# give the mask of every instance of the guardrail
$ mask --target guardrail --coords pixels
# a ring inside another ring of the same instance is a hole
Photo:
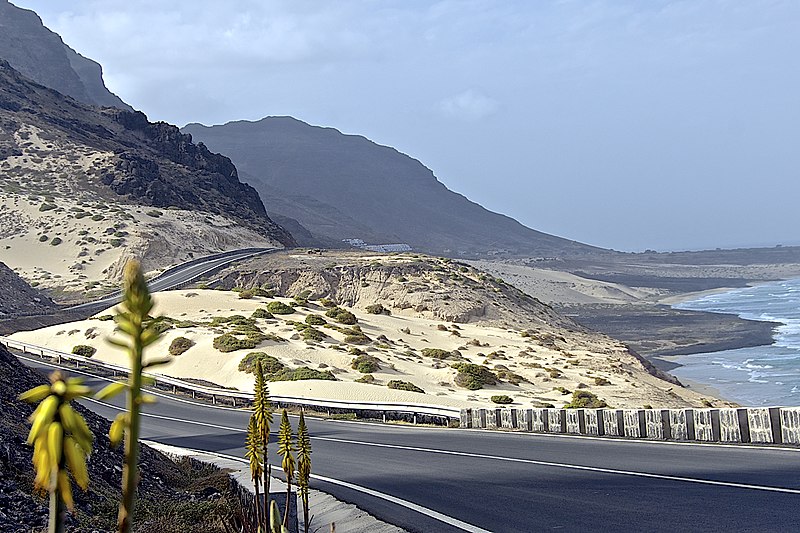
[[[442,425],[449,425],[450,421],[459,419],[460,409],[451,407],[409,403],[381,402],[358,402],[354,401],[271,395],[270,399],[277,407],[302,407],[329,414],[352,413],[364,418],[380,418],[384,420],[401,420],[415,423],[432,423]],[[252,393],[231,389],[205,386],[161,374],[143,372],[153,380],[155,388],[172,392],[188,394],[196,399],[209,400],[215,405],[219,403],[240,407],[249,406],[254,398]],[[126,376],[130,370],[126,367],[48,348],[0,336],[0,343],[9,348],[28,354],[56,361],[60,365],[69,366],[74,365],[76,369],[86,369],[105,376]]]
[[[460,413],[460,428],[499,429],[527,432],[637,438],[642,439],[720,443],[784,444],[800,445],[800,407],[772,407],[750,408],[625,409],[569,409],[547,408],[522,409],[512,408],[477,409],[462,409]]]

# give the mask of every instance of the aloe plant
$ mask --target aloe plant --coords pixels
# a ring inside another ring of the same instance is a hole
[[[160,334],[149,314],[154,305],[139,262],[131,259],[125,266],[123,280],[123,299],[116,315],[117,328],[126,339],[109,339],[110,343],[127,350],[130,363],[130,371],[127,383],[115,382],[106,387],[95,396],[101,400],[127,390],[127,412],[120,413],[111,425],[109,437],[113,445],[117,445],[124,438],[124,460],[122,478],[122,499],[120,503],[117,528],[119,533],[128,533],[131,529],[135,506],[138,477],[139,439],[141,418],[140,413],[142,405],[155,402],[155,397],[142,391],[142,387],[148,380],[142,375],[144,370],[171,362],[171,357],[153,359],[145,362],[143,358],[144,348],[158,340]]]
[[[287,491],[286,506],[284,513],[283,525],[288,527],[292,481],[295,475],[295,459],[292,453],[294,449],[292,429],[288,417],[286,409],[283,409],[278,436],[278,454],[282,456],[282,465],[286,478]]]
[[[30,418],[32,424],[27,443],[34,446],[33,463],[36,471],[35,488],[49,493],[49,533],[59,533],[64,532],[65,508],[72,510],[74,505],[69,473],[81,489],[86,490],[89,482],[85,455],[91,453],[93,436],[85,421],[69,404],[73,399],[90,396],[91,391],[80,378],[65,379],[60,370],[50,374],[50,385],[40,385],[21,394],[19,399],[31,403],[40,402]]]
[[[273,421],[273,415],[271,403],[269,397],[269,391],[260,358],[256,363],[255,372],[255,378],[253,412],[257,428],[260,433],[260,441],[262,448],[262,454],[264,465],[262,472],[265,498],[265,506],[262,514],[262,521],[260,522],[265,530],[268,528],[268,515],[266,507],[269,503],[271,468],[269,461],[268,447],[270,427]],[[256,504],[260,507],[260,501]]]
[[[249,460],[249,464],[251,472],[251,478],[254,484],[256,500],[256,524],[262,525],[262,512],[260,494],[260,486],[264,472],[263,465],[263,449],[261,441],[261,434],[258,427],[255,415],[251,415],[249,420],[247,436],[245,443],[246,452],[245,456]],[[268,494],[265,494],[265,498],[268,498]]]
[[[305,533],[309,533],[309,482],[311,471],[311,454],[312,452],[309,432],[304,419],[304,411],[301,410],[300,416],[297,428],[297,483],[300,493],[303,507],[304,525]]]

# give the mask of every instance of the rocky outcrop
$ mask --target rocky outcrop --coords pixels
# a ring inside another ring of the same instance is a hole
[[[0,263],[0,319],[18,315],[22,315],[34,313],[45,313],[53,311],[58,307],[50,299],[29,285],[3,263]]]
[[[120,202],[164,208],[174,208],[218,214],[232,219],[285,246],[292,246],[296,243],[287,231],[269,218],[258,194],[253,188],[239,181],[237,169],[227,157],[210,152],[204,145],[194,144],[190,135],[183,134],[177,127],[161,122],[151,124],[143,113],[126,111],[111,108],[99,109],[88,106],[25,78],[7,62],[0,60],[0,154],[12,154],[20,152],[13,135],[21,128],[35,128],[44,132],[52,141],[36,148],[36,159],[49,159],[63,145],[78,146],[83,154],[100,153],[110,154],[102,162],[98,161],[85,170],[86,176],[71,176],[80,187],[105,187],[105,192],[116,194]],[[75,154],[59,154],[58,156],[71,157]],[[25,161],[15,161],[9,168]]]
[[[499,280],[463,264],[437,258],[402,256],[385,256],[326,252],[322,255],[271,254],[223,271],[219,277],[219,287],[228,289],[236,287],[245,288],[268,287],[281,296],[297,296],[304,293],[310,298],[329,298],[344,306],[365,308],[371,304],[380,303],[394,312],[410,312],[420,316],[458,323],[477,322],[523,329],[540,327],[583,331],[583,328],[538,300]]]
[[[39,83],[86,104],[101,106],[108,106],[129,110],[133,109],[107,89],[102,78],[102,69],[99,64],[79,54],[63,42],[60,36],[46,28],[39,17],[35,12],[17,7],[6,0],[0,0],[0,56],[27,77]]]

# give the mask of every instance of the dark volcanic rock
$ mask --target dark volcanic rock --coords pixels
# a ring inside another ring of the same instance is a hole
[[[24,126],[34,126],[54,138],[82,145],[94,150],[114,153],[113,166],[101,169],[97,184],[135,204],[164,208],[172,207],[224,215],[286,246],[293,246],[295,242],[289,233],[270,219],[255,189],[239,181],[237,169],[227,157],[210,152],[203,144],[193,144],[191,135],[183,134],[177,127],[161,122],[151,124],[143,113],[109,108],[100,109],[85,105],[56,91],[28,80],[4,61],[0,59],[0,154],[13,154],[16,149],[11,133]]]
[[[59,36],[44,26],[41,20],[35,12],[17,7],[5,0],[0,0],[0,57],[6,60],[16,69],[29,78],[86,104],[115,107],[129,110],[133,109],[105,87],[102,77],[102,69],[99,64],[82,56],[65,44]]]
[[[35,313],[45,313],[54,311],[57,307],[52,300],[29,285],[3,263],[0,262],[0,319],[12,315]]]

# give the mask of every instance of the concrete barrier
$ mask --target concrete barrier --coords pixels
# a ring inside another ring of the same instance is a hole
[[[500,415],[500,409],[486,409],[486,429],[495,429],[501,426]]]
[[[566,432],[572,434],[581,434],[585,433],[585,425],[584,410],[580,409],[567,409],[565,412],[566,422],[565,420]]]
[[[693,410],[694,420],[695,440],[710,442],[716,442],[720,441],[719,411],[715,409],[699,409]]]
[[[781,430],[779,434],[781,439],[780,442],[787,444],[800,444],[800,408],[795,407],[793,408],[783,408],[779,409],[779,422]]]
[[[694,421],[693,409],[668,409],[670,432],[670,438],[674,440],[695,440]]]
[[[645,413],[646,433],[645,434],[648,439],[666,440],[671,438],[671,434],[669,420],[669,410],[655,410],[646,410]]]
[[[624,436],[634,438],[642,438],[646,436],[646,424],[644,410],[632,409],[625,409],[623,412],[623,426]]]
[[[463,409],[459,411],[460,427],[467,428],[506,429],[539,433],[563,433],[600,436],[618,436],[664,440],[739,443],[758,443],[800,445],[800,407],[769,408],[654,409],[565,409],[543,408],[521,409],[500,408],[484,409]]]
[[[481,429],[486,428],[486,409],[472,409],[472,427]]]
[[[519,409],[518,412],[518,425],[520,430],[529,432],[533,430],[532,427],[532,409]]]
[[[611,436],[624,436],[624,422],[622,410],[612,410],[603,410],[602,415],[603,414],[605,434]]]
[[[750,433],[749,429],[747,409],[727,408],[723,408],[719,410],[720,430],[720,442],[746,443],[750,441]]]
[[[604,429],[603,409],[585,409],[584,413],[585,433],[589,435],[601,436],[605,434]]]
[[[551,433],[566,433],[566,415],[563,409],[548,409],[548,431]]]
[[[461,409],[460,414],[460,428],[469,428],[473,427],[472,424],[472,409]]]
[[[515,409],[505,408],[507,409],[499,409],[500,417],[501,427],[505,429],[517,429],[518,425],[517,418],[517,410]]]
[[[540,433],[544,433],[549,431],[549,420],[548,409],[543,408],[531,409],[531,431]]]

